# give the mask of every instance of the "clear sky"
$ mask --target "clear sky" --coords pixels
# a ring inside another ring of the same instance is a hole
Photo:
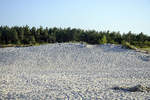
[[[49,27],[63,27],[61,28],[68,27],[75,28],[90,29],[94,29],[99,31],[101,30],[120,31],[121,33],[131,31],[136,33],[143,32],[150,35],[150,0],[0,0],[0,25],[5,25],[12,26],[16,25],[21,26],[26,25],[40,27],[38,26]]]

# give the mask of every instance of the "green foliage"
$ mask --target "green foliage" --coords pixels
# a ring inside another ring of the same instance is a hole
[[[148,40],[144,41],[144,43],[145,45],[150,47],[150,41],[146,41]]]
[[[99,40],[99,44],[103,44],[107,43],[107,40],[105,35],[103,35],[102,39]]]
[[[136,47],[132,46],[128,41],[127,43],[124,39],[122,42],[122,46],[123,46],[129,49],[134,49],[135,51]]]
[[[0,30],[0,45],[2,41],[1,39],[2,37],[2,32]]]
[[[11,35],[10,33],[11,39],[10,38],[11,42],[11,43],[16,44],[18,44],[19,43],[18,34],[16,30],[15,29],[11,29]]]
[[[55,43],[56,41],[56,37],[54,36],[50,36],[49,34],[48,39],[48,43]]]
[[[43,28],[42,26],[39,28],[32,27],[31,29],[28,25],[21,27],[16,26],[12,27],[4,26],[0,26],[0,44],[4,45],[13,44],[21,44],[25,45],[46,43],[65,42],[75,41],[80,42],[85,42],[91,44],[103,44],[108,43],[119,44],[126,45],[124,46],[131,48],[132,46],[130,45],[133,45],[137,47],[150,47],[150,36],[148,36],[141,32],[140,34],[134,34],[130,31],[126,34],[120,34],[120,32],[110,32],[109,30],[107,31],[103,31],[87,30],[77,29],[73,28],[74,29],[69,28],[71,27],[62,29],[63,28],[55,28],[57,27],[51,28]]]

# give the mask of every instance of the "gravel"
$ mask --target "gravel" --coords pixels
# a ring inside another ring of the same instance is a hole
[[[150,86],[150,54],[146,54],[134,51],[134,50],[123,49],[122,46],[118,45],[104,44],[106,45],[89,45],[77,43],[58,43],[52,44],[38,46],[26,47],[18,47],[0,48],[0,100],[13,100],[17,99],[22,100],[110,100],[114,99],[125,100],[134,100],[132,99],[141,100],[150,100],[150,92],[131,92],[129,91],[115,90],[111,88],[116,87],[131,87],[135,86],[139,84],[143,86]]]

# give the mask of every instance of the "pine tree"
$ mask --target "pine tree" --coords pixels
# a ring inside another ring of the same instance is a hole
[[[0,43],[2,43],[2,32],[0,30]]]
[[[11,43],[16,44],[18,44],[19,43],[18,34],[16,30],[15,29],[11,29],[11,33],[8,34],[11,34]]]

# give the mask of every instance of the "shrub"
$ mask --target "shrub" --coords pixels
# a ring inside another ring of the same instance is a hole
[[[107,43],[107,39],[105,35],[103,35],[102,39],[99,40],[99,44],[103,44]]]

